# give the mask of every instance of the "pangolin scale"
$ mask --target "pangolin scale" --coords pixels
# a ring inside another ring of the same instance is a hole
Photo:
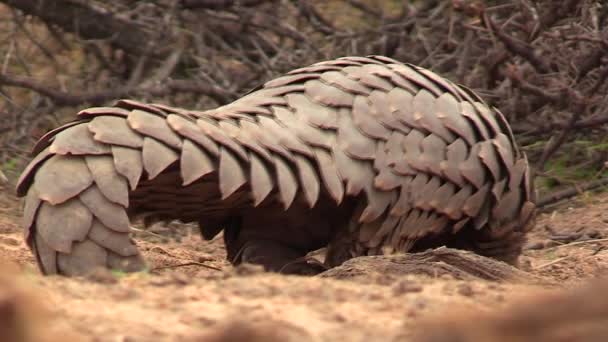
[[[77,119],[44,135],[33,149],[35,156],[20,178],[17,193],[26,197],[24,211],[25,238],[44,274],[79,275],[99,266],[130,271],[141,269],[145,264],[129,235],[131,218],[143,216],[148,222],[177,219],[186,222],[198,222],[204,239],[211,239],[222,231],[230,263],[252,262],[264,265],[270,271],[305,273],[306,253],[327,246],[325,267],[333,267],[352,257],[395,252],[410,252],[443,245],[467,249],[511,262],[517,260],[526,231],[532,228],[535,214],[534,193],[527,160],[517,148],[508,124],[502,115],[469,90],[420,67],[379,56],[338,58],[295,70],[273,80],[228,105],[204,112],[121,99],[111,107],[98,107],[81,110]]]

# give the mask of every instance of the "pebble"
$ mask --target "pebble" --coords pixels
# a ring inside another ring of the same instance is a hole
[[[90,281],[97,283],[104,284],[114,284],[118,282],[118,279],[108,269],[102,268],[96,268],[88,274],[85,278]]]
[[[459,284],[457,288],[458,293],[463,296],[470,297],[474,295],[474,292],[472,288],[469,284]]]
[[[537,250],[545,248],[545,244],[541,241],[536,241],[525,245],[524,248],[524,250]]]
[[[394,295],[400,295],[408,293],[412,293],[421,292],[423,289],[421,285],[414,283],[411,281],[406,280],[402,280],[398,282],[393,286],[392,291]]]
[[[241,264],[240,264],[233,268],[233,274],[241,276],[246,276],[258,274],[263,273],[265,272],[264,267],[260,265],[245,263]]]

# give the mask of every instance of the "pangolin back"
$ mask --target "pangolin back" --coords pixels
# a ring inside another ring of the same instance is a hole
[[[231,261],[238,262],[238,250],[245,240],[262,236],[295,247],[302,253],[329,245],[326,262],[330,267],[354,256],[392,251],[404,252],[441,244],[459,246],[510,260],[519,253],[524,232],[532,226],[535,204],[527,159],[518,150],[506,119],[472,92],[425,69],[380,56],[338,58],[291,71],[227,105],[209,111],[195,111],[122,99],[112,106],[85,109],[78,114],[78,119],[44,135],[34,148],[35,156],[21,176],[17,189],[18,195],[26,195],[24,214],[25,237],[45,273],[80,274],[97,265],[134,271],[143,264],[129,236],[129,219],[140,214],[148,220],[172,219],[200,222],[203,236],[208,239],[238,221],[238,230],[224,232]]]

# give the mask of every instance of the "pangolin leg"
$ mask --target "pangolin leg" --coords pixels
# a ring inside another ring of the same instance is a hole
[[[473,251],[479,254],[497,259],[506,262],[515,266],[518,266],[518,259],[525,241],[525,235],[521,232],[511,232],[499,238],[488,237],[482,238],[472,243]]]
[[[310,275],[308,276],[316,275],[325,271],[330,268],[323,263],[313,257],[307,255],[290,262],[284,265],[279,272],[285,274]]]
[[[252,239],[245,242],[231,263],[237,265],[241,263],[249,263],[261,265],[268,271],[289,274],[298,274],[307,275],[320,273],[326,269],[320,262],[315,262],[305,256],[305,252],[276,241],[263,239]]]

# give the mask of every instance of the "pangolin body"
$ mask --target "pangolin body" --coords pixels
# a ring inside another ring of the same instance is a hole
[[[472,92],[425,69],[380,56],[338,58],[291,71],[227,105],[209,111],[196,111],[120,99],[114,106],[89,108],[79,112],[78,119],[44,135],[34,148],[35,156],[20,178],[17,192],[26,196],[24,212],[25,237],[45,274],[81,274],[97,266],[137,271],[144,264],[129,235],[130,218],[143,215],[147,221],[179,219],[184,222],[199,222],[204,239],[211,239],[223,230],[229,260],[233,263],[250,262],[262,264],[269,270],[289,272],[312,250],[328,247],[325,265],[331,267],[355,256],[412,251],[442,245],[465,248],[509,261],[517,260],[525,232],[532,226],[535,206],[527,159],[518,151],[506,119]]]

